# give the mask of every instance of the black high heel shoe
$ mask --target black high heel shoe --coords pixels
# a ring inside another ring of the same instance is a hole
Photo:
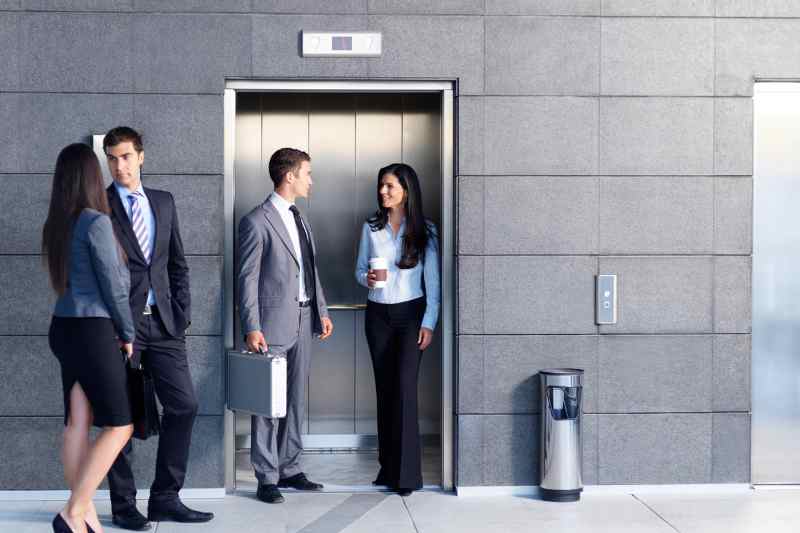
[[[373,485],[378,486],[388,486],[389,484],[387,476],[384,474],[384,470],[381,468],[378,473],[376,478],[372,483]]]
[[[52,522],[53,533],[73,533],[72,529],[69,526],[60,514],[59,512],[54,518]]]

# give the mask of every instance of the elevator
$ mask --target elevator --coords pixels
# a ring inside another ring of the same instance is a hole
[[[440,90],[408,90],[385,83],[361,85],[350,81],[342,84],[284,83],[272,88],[265,84],[240,82],[238,91],[226,90],[226,311],[226,347],[244,349],[238,314],[235,274],[238,221],[271,193],[274,187],[266,169],[272,152],[287,145],[310,153],[314,183],[309,198],[296,202],[315,232],[318,271],[335,331],[325,342],[315,338],[307,390],[307,410],[303,425],[304,456],[303,465],[310,477],[331,487],[367,487],[377,471],[376,407],[373,373],[364,330],[367,290],[355,281],[354,271],[361,225],[377,209],[376,190],[378,169],[397,161],[411,165],[419,175],[426,217],[436,224],[442,235],[442,311],[433,342],[424,354],[419,375],[419,422],[423,443],[423,478],[426,486],[447,486],[451,481],[451,345],[452,314],[449,309],[446,269],[452,267],[446,257],[452,245],[452,111],[444,108],[453,101]],[[250,415],[228,412],[226,416],[226,479],[227,488],[256,488],[249,460]]]
[[[753,484],[800,484],[800,465],[798,447],[800,432],[800,312],[797,301],[800,296],[800,219],[797,214],[800,203],[800,99],[800,83],[766,82],[756,84],[754,94],[753,259],[752,282],[752,426],[751,479]]]

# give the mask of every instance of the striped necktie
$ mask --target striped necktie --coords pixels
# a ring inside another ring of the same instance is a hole
[[[145,223],[140,202],[143,196],[141,192],[137,191],[128,196],[131,206],[131,220],[132,226],[141,250],[148,264],[151,258],[150,256],[151,252],[150,248],[148,227]]]

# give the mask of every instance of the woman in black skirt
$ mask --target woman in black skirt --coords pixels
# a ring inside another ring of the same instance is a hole
[[[66,482],[71,491],[70,499],[64,508],[53,520],[53,530],[59,533],[102,531],[92,500],[92,496],[133,431],[127,388],[125,362],[132,353],[135,330],[128,301],[129,275],[121,249],[117,243],[109,216],[110,211],[98,161],[91,148],[83,144],[72,144],[62,150],[57,160],[48,215],[43,231],[43,248],[52,286],[58,295],[49,332],[50,347],[60,363],[65,407],[65,423],[62,458]],[[89,432],[91,425],[103,428],[94,443],[90,445]]]
[[[422,352],[431,344],[440,306],[440,284],[438,238],[435,225],[424,217],[420,187],[416,172],[409,165],[396,163],[379,170],[377,190],[378,211],[363,224],[356,270],[357,282],[370,288],[365,319],[365,329],[375,374],[380,469],[374,484],[390,486],[404,497],[422,486],[421,449],[418,421],[417,388]],[[380,272],[370,267],[370,260],[382,259],[387,272]]]

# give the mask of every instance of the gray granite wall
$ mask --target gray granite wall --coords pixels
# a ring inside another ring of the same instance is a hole
[[[669,483],[740,482],[749,480],[749,399],[752,148],[752,76],[800,77],[800,4],[787,0],[333,0],[0,0],[0,436],[0,489],[62,488],[56,450],[62,410],[57,370],[45,339],[52,299],[39,256],[39,234],[47,205],[51,172],[59,148],[124,122],[140,129],[146,137],[146,182],[176,192],[192,274],[195,317],[188,346],[202,403],[187,486],[215,487],[223,484],[221,342],[223,89],[225,76],[300,77],[458,77],[458,245],[457,484],[462,485],[535,484],[538,425],[535,372],[548,365],[576,365],[587,369],[585,475],[587,483]],[[301,29],[372,30],[384,32],[384,57],[367,59],[302,59],[296,51]],[[598,327],[593,322],[593,275],[618,273],[621,305],[618,325]],[[152,444],[139,447],[140,484],[147,486],[152,470]]]

